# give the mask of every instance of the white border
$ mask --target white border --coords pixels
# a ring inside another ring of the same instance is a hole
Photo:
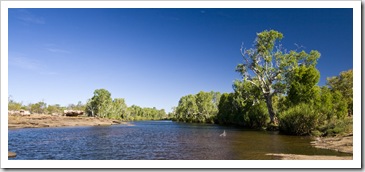
[[[0,141],[1,149],[0,160],[1,160],[0,164],[3,169],[4,164],[3,159],[7,159],[6,154],[8,150],[8,120],[7,116],[8,112],[8,108],[7,104],[8,100],[8,26],[8,8],[4,8],[3,6],[3,2],[1,2],[1,11],[0,9],[1,15],[1,33],[0,31],[1,47],[0,51],[1,53],[0,63],[1,75],[1,82],[0,80],[1,88],[1,94],[0,92],[1,100],[1,104],[0,108],[1,112],[1,120],[0,118],[1,126],[1,143]]]
[[[354,151],[353,158],[354,160],[358,160],[359,166],[361,168],[361,153],[364,151],[360,148],[362,143],[361,140],[362,135],[361,126],[361,122],[363,121],[362,117],[361,106],[362,102],[361,101],[361,82],[362,78],[361,69],[361,40],[362,36],[361,29],[361,2],[358,2],[357,6],[354,6],[353,11],[353,115],[353,153]]]
[[[1,168],[361,168],[361,94],[361,10],[361,1],[256,1],[175,1],[80,1],[2,1],[1,6],[1,111]],[[106,161],[98,160],[89,161],[85,160],[69,161],[59,160],[45,161],[17,160],[8,160],[6,153],[8,150],[8,127],[7,109],[8,87],[8,8],[353,8],[353,61],[354,83],[354,115],[353,119],[354,123],[353,160],[303,160],[299,161],[275,160],[226,160],[222,161],[210,160],[201,160],[197,161],[189,160],[125,160],[121,161],[117,160],[110,160]]]
[[[360,6],[361,2],[359,1],[255,1],[198,1],[2,1],[4,8],[353,8],[357,5]]]

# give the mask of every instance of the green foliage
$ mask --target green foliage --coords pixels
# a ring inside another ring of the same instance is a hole
[[[164,109],[159,110],[155,108],[142,108],[138,106],[134,105],[130,107],[127,106],[123,98],[118,98],[112,99],[110,92],[104,89],[99,89],[94,91],[94,96],[90,99],[88,101],[85,107],[85,111],[89,116],[93,116],[109,118],[123,120],[129,120],[127,121],[136,120],[154,120],[163,119],[167,117],[166,113]]]
[[[348,108],[347,107],[348,105],[346,100],[339,91],[334,91],[333,94],[333,105],[334,109],[333,110],[334,116],[335,114],[338,119],[343,119],[347,116],[348,112]]]
[[[58,104],[54,104],[56,105],[48,105],[47,110],[48,113],[51,114],[55,113],[58,114],[62,114],[63,112],[63,108]]]
[[[218,123],[223,124],[228,124],[232,123],[234,115],[237,113],[235,110],[233,102],[234,100],[234,94],[232,93],[223,93],[220,99],[219,106],[218,104],[218,109],[219,111],[217,115],[217,119]]]
[[[333,118],[329,120],[326,120],[323,124],[318,126],[316,131],[318,131],[320,136],[330,136],[341,135],[349,133],[352,133],[353,129],[353,122],[352,117],[344,117],[346,118],[342,119]]]
[[[245,118],[244,109],[245,101],[240,97],[236,95],[238,94],[232,93],[225,93],[223,94],[222,94],[218,108],[217,121],[217,123],[222,124],[228,124],[239,125],[244,126],[244,116]]]
[[[327,117],[327,119],[329,119],[331,118],[333,114],[332,113],[333,106],[332,101],[333,103],[333,96],[331,92],[328,88],[329,87],[323,87],[321,88],[320,97],[320,101],[316,102],[316,106],[317,106],[321,113],[325,114]]]
[[[319,111],[326,116],[328,120],[334,117],[341,119],[348,115],[346,114],[348,113],[347,106],[348,105],[346,99],[343,98],[342,94],[338,91],[332,91],[327,87],[325,86],[321,88],[320,95],[320,101],[316,102],[316,106]]]
[[[297,68],[293,69],[293,71],[288,75],[290,75],[290,79],[289,80],[290,84],[288,94],[288,101],[289,101],[291,105],[296,105],[300,103],[314,104],[314,102],[319,96],[319,91],[320,91],[318,86],[316,86],[319,81],[320,76],[319,72],[315,67],[311,66],[308,67],[303,65]]]
[[[350,70],[341,72],[339,76],[335,76],[333,77],[327,78],[327,84],[332,91],[337,91],[341,93],[346,102],[348,109],[348,114],[352,115],[353,111],[353,71],[351,68]]]
[[[42,114],[48,113],[47,112],[47,104],[45,102],[41,101],[40,102],[33,104],[31,104],[29,105],[31,113]]]
[[[286,98],[292,102],[286,101],[289,108],[283,108],[282,113],[280,113],[280,129],[286,133],[299,135],[308,134],[319,136],[331,136],[353,131],[352,130],[352,117],[350,121],[347,116],[350,111],[348,109],[349,103],[349,99],[343,94],[352,95],[352,87],[350,90],[349,85],[343,83],[346,79],[343,78],[351,78],[351,72],[342,72],[339,77],[333,77],[329,79],[330,87],[324,86],[320,88],[315,85],[311,88],[309,87],[315,83],[312,79],[311,85],[306,83],[310,83],[311,79],[304,79],[302,82],[303,77],[296,77],[296,75],[301,76],[305,73],[303,68],[303,71],[298,73],[294,72],[291,79],[293,79],[291,84],[299,88],[310,88],[308,89],[292,89]],[[304,93],[305,90],[315,89],[317,93],[312,95]],[[296,106],[292,106],[296,103],[300,103]],[[292,83],[295,82],[300,84],[296,85]],[[345,90],[349,91],[346,93],[343,91]],[[309,99],[303,98],[308,96]],[[341,74],[343,79],[341,80]],[[309,80],[305,82],[304,80]]]
[[[318,137],[323,135],[320,131],[316,130],[312,130],[314,131],[311,131],[310,135],[313,136]]]
[[[175,116],[175,120],[185,122],[209,123],[214,123],[215,119],[217,118],[218,108],[219,103],[221,95],[219,92],[204,92],[202,91],[195,95],[190,95],[184,96],[179,100],[179,104],[176,108],[176,112],[174,112]]]
[[[142,108],[138,106],[134,105],[128,108],[128,113],[126,118],[123,119],[130,120],[158,120],[167,118],[167,115],[164,109],[161,109],[159,110],[154,107],[155,108]]]
[[[197,121],[200,122],[204,123],[206,122],[210,123],[214,123],[214,119],[215,119],[218,112],[218,105],[220,97],[221,96],[220,93],[210,92],[204,92],[202,91],[197,94],[196,95],[196,103],[198,110]]]
[[[142,117],[143,113],[143,109],[141,107],[134,105],[130,106],[132,107],[128,107],[128,110],[129,114],[127,115],[126,120],[140,120],[139,117]]]
[[[260,101],[252,94],[260,94],[260,91],[256,87],[251,84],[247,82],[235,81],[233,87],[235,91],[234,93],[224,93],[220,100],[219,106],[219,111],[217,117],[217,122],[221,124],[230,124],[242,126],[249,128],[261,128],[266,126],[268,122],[269,118],[268,112],[266,108],[266,104],[262,101]]]
[[[59,114],[63,113],[63,110],[67,108],[61,106],[58,104],[52,105],[48,105],[43,101],[41,101],[37,103],[31,103],[28,105],[24,105],[15,101],[10,98],[9,97],[9,101],[8,106],[9,110],[19,111],[22,110],[27,110],[34,114],[51,114],[55,113]]]
[[[246,124],[245,126],[249,127],[250,128],[260,128],[264,127],[268,124],[269,116],[268,112],[266,108],[266,104],[263,102],[261,102],[261,103],[253,105],[252,106],[247,109],[249,110],[246,111],[244,119],[245,119],[244,124]]]
[[[257,52],[263,55],[263,56],[267,56],[269,57],[264,57],[266,61],[270,61],[273,59],[267,59],[265,58],[270,58],[270,53],[272,52],[275,45],[275,43],[277,40],[281,40],[283,38],[283,34],[277,31],[273,30],[267,31],[266,30],[262,32],[257,34],[256,46]]]
[[[94,95],[88,102],[86,106],[86,112],[87,112],[89,116],[96,116],[104,118],[105,117],[109,117],[111,116],[112,102],[111,93],[108,91],[104,89],[98,89],[94,91]]]
[[[282,95],[278,95],[273,97],[273,104],[274,108],[277,110],[277,113],[280,113],[286,110],[290,107],[289,102],[287,96]]]
[[[21,110],[23,105],[21,104],[23,103],[16,102],[9,97],[8,102],[8,110],[18,111]]]
[[[314,108],[309,105],[302,103],[297,105],[296,105],[283,112],[279,115],[279,127],[280,131],[281,131],[288,134],[299,135],[303,135],[310,134],[316,127],[320,119],[321,119],[319,114]]]
[[[264,97],[262,93],[259,88],[252,84],[248,82],[243,81],[235,80],[233,86],[234,91],[235,95],[235,99],[237,102],[239,104],[243,106],[246,103],[250,103],[252,104],[259,101],[263,99]]]
[[[122,98],[116,98],[113,100],[112,107],[112,112],[111,116],[114,116],[111,118],[118,118],[123,119],[127,118],[128,113],[127,106],[124,99]]]
[[[178,105],[176,108],[176,115],[175,119],[178,121],[187,122],[191,122],[195,120],[197,112],[198,112],[198,108],[196,104],[196,100],[195,95],[186,95],[188,96],[183,96],[179,101]]]

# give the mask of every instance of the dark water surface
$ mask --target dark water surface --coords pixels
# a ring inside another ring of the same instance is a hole
[[[123,160],[127,159],[138,160],[246,160],[255,159],[253,160],[274,159],[274,157],[264,155],[268,153],[280,153],[314,155],[349,155],[333,151],[313,148],[310,144],[310,137],[304,137],[280,135],[276,132],[255,131],[223,126],[206,124],[192,124],[180,123],[169,121],[142,121],[140,122],[133,122],[134,126],[119,125],[99,127],[78,127],[23,129],[9,130],[9,151],[17,152],[17,157],[10,159],[42,160],[46,159],[69,160]],[[218,136],[225,130],[227,134],[225,138]]]

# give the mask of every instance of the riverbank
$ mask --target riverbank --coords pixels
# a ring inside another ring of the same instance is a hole
[[[343,136],[329,137],[321,137],[323,138],[318,137],[314,139],[315,140],[311,142],[311,145],[317,148],[334,150],[340,152],[349,153],[353,154],[353,137],[352,133]],[[266,155],[277,157],[282,160],[352,160],[354,156],[329,156],[309,155],[287,154],[272,154],[270,153]]]
[[[349,153],[353,153],[353,133],[342,136],[330,137],[326,137],[320,138],[318,137],[313,141],[311,143],[314,147],[318,148],[334,150],[340,152]]]
[[[281,160],[352,160],[352,156],[327,156],[311,155],[307,155],[289,154],[266,154],[272,156],[277,157]]]
[[[36,128],[53,127],[57,127],[80,126],[103,126],[121,124],[127,125],[131,125],[130,123],[117,120],[103,118],[91,117],[76,117],[56,116],[40,114],[33,114],[28,116],[12,115],[8,115],[8,128],[10,129],[23,128]]]
[[[14,152],[12,152],[8,151],[8,158],[12,158],[16,157],[16,153]]]

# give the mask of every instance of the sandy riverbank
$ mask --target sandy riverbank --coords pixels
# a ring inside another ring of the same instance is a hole
[[[347,153],[353,153],[353,134],[348,134],[344,136],[331,137],[317,138],[313,141],[311,143],[314,147],[318,148],[335,150],[336,151]]]
[[[311,145],[317,148],[334,150],[337,151],[347,153],[353,153],[353,134],[349,134],[344,136],[329,137],[319,138],[315,138],[315,140],[311,142]],[[277,157],[282,160],[351,160],[354,158],[351,156],[329,156],[309,155],[285,154],[272,154],[270,153],[266,155],[268,155]]]
[[[73,117],[59,116],[55,116],[39,114],[35,114],[27,116],[13,115],[8,115],[8,128],[10,129],[21,128],[34,128],[51,127],[55,127],[78,126],[91,126],[110,125],[121,124],[128,125],[132,125],[129,123],[116,120],[102,118],[88,117]]]
[[[307,155],[289,154],[266,154],[268,155],[277,157],[282,160],[352,160],[352,156],[329,156],[311,155]]]

